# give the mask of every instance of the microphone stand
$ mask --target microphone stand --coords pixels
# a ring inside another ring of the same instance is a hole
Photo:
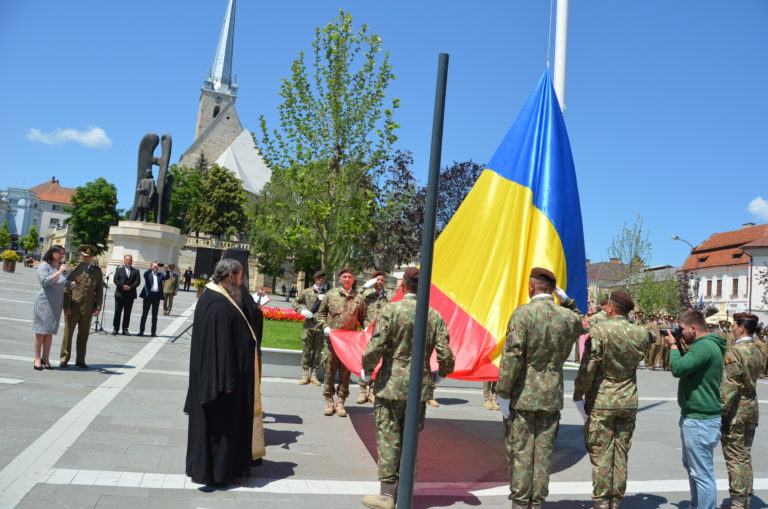
[[[104,332],[103,323],[106,307],[107,296],[109,288],[109,280],[112,275],[117,270],[117,266],[104,278],[103,285],[103,299],[100,313],[99,314],[93,324],[93,332]]]

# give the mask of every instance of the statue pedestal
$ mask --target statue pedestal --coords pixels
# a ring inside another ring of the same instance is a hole
[[[167,265],[171,264],[178,265],[179,252],[186,242],[186,236],[181,234],[178,228],[166,225],[136,221],[120,221],[117,226],[111,227],[109,233],[111,241],[111,248],[108,254],[107,273],[111,272],[114,267],[123,265],[123,255],[132,255],[134,267],[143,271],[151,266],[153,260]]]

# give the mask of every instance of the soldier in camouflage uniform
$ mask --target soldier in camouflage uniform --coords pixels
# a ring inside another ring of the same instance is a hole
[[[374,322],[379,315],[382,309],[389,301],[387,293],[384,288],[385,284],[385,273],[378,270],[372,274],[372,278],[363,285],[363,290],[362,294],[366,304],[366,319],[369,324]],[[372,404],[375,399],[374,389],[372,385],[361,380],[358,382],[360,390],[356,403],[363,404],[370,401]]]
[[[606,309],[607,305],[608,299],[604,297],[600,300],[599,304],[601,309],[596,313],[587,318],[589,325],[591,326],[607,319]]]
[[[646,327],[652,336],[652,342],[648,347],[646,356],[645,357],[645,367],[651,370],[655,370],[659,359],[660,353],[663,347],[663,341],[661,337],[660,330],[655,315],[647,322]]]
[[[305,385],[311,383],[315,385],[321,385],[316,373],[319,368],[323,355],[324,337],[321,324],[315,319],[314,315],[319,309],[321,303],[325,296],[325,272],[321,270],[313,274],[314,286],[303,290],[293,304],[293,308],[304,316],[305,320],[303,324],[301,366],[304,374],[298,384]]]
[[[664,371],[671,371],[670,362],[670,347],[664,342],[661,353],[661,364]],[[670,328],[674,327],[675,321],[675,317],[672,315],[664,315],[664,328]],[[662,341],[664,341],[663,338],[662,336]]]
[[[497,391],[497,382],[492,382],[484,382],[482,388],[483,392],[484,404],[484,408],[487,410],[499,410],[500,408],[497,401],[498,394]]]
[[[327,293],[320,306],[315,318],[321,325],[326,338],[325,373],[323,388],[323,393],[326,403],[326,407],[323,413],[328,416],[335,414],[341,417],[346,417],[347,413],[344,406],[345,401],[349,394],[350,371],[339,359],[334,350],[329,337],[331,330],[356,330],[359,324],[365,328],[368,324],[366,317],[366,307],[362,296],[353,289],[355,278],[351,268],[343,268],[339,274],[340,288],[334,288]],[[337,370],[339,374],[339,383],[337,388],[333,387]],[[338,395],[338,401],[334,407],[334,393]]]
[[[722,406],[721,412],[723,423],[721,443],[729,477],[730,508],[748,508],[753,492],[753,475],[751,457],[751,450],[759,415],[756,387],[757,379],[766,362],[765,356],[756,344],[753,338],[758,322],[758,316],[746,313],[738,313],[733,315],[734,321],[733,333],[735,339],[732,346],[726,351],[724,362],[724,370],[720,388],[720,395]]]
[[[577,405],[583,405],[587,418],[584,430],[586,447],[592,464],[593,493],[594,509],[613,509],[618,507],[625,494],[627,478],[627,457],[634,429],[638,402],[636,382],[636,369],[649,345],[655,338],[645,327],[628,322],[627,315],[634,306],[631,296],[623,290],[617,290],[611,294],[608,304],[608,319],[590,328],[589,346],[585,351],[576,380],[573,398]]]
[[[374,409],[377,437],[378,467],[378,477],[380,481],[380,494],[363,497],[363,504],[370,508],[393,509],[395,505],[410,372],[412,345],[417,302],[416,297],[419,269],[410,266],[404,273],[404,298],[400,301],[385,305],[374,327],[374,332],[362,357],[362,377],[369,379],[380,359],[382,364],[375,381],[376,395]],[[448,327],[438,312],[430,308],[428,313],[422,388],[420,428],[423,429],[426,403],[432,383],[429,361],[432,351],[436,352],[440,375],[445,376],[453,371],[455,359],[449,345]]]
[[[754,341],[758,348],[762,351],[767,362],[763,366],[760,371],[759,376],[761,378],[766,378],[766,372],[768,369],[768,339],[764,333],[756,333],[753,337]]]
[[[578,337],[585,332],[580,315],[576,312],[575,303],[556,286],[556,278],[550,270],[536,267],[531,272],[528,289],[531,302],[520,306],[512,314],[499,368],[498,401],[505,418],[507,452],[512,464],[511,495],[513,509],[537,507],[544,503],[547,495],[552,454],[563,403],[563,365]],[[551,295],[555,290],[561,303],[569,309],[557,305]]]
[[[89,337],[92,318],[100,314],[103,296],[103,274],[98,264],[92,264],[97,247],[90,245],[82,245],[78,247],[81,255],[81,263],[85,268],[79,277],[81,277],[77,286],[66,288],[64,293],[63,310],[65,317],[65,325],[60,354],[60,368],[67,368],[70,360],[72,341],[75,329],[77,329],[75,365],[83,369],[87,368],[85,361],[87,341]]]

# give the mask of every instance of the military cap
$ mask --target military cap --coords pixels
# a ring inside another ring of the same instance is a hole
[[[738,323],[738,322],[743,321],[747,321],[751,320],[755,322],[755,326],[759,320],[759,319],[756,315],[749,313],[741,312],[743,313],[735,313],[733,316],[734,321]]]
[[[414,287],[418,285],[419,277],[419,268],[415,267],[409,267],[404,270],[403,278],[404,282],[410,286]]]
[[[655,318],[659,318],[661,317],[660,313],[654,313],[653,316]]]
[[[339,277],[346,273],[348,273],[354,276],[354,272],[351,268],[347,267],[346,267],[342,269],[341,270],[339,273]]]
[[[78,246],[78,251],[79,251],[81,255],[87,256],[91,256],[95,254],[97,250],[95,246],[87,244],[83,244],[83,245]]]
[[[325,273],[323,270],[319,270],[314,273],[313,278],[314,279],[324,278],[325,277]]]
[[[708,322],[707,327],[711,329],[715,327],[715,324],[711,323],[709,323]]]
[[[610,300],[618,303],[630,312],[634,307],[634,303],[630,295],[625,290],[619,289],[612,292],[610,296]]]
[[[668,320],[673,320],[675,317],[672,315],[671,315],[668,314],[663,317]]]
[[[373,271],[372,278],[375,278],[379,276],[385,276],[385,274],[384,272],[380,270]]]
[[[639,311],[634,312],[635,316],[642,317],[644,316],[644,312],[643,312],[639,310]]]
[[[539,267],[535,267],[531,270],[530,277],[538,280],[547,282],[553,285],[556,285],[556,278],[554,274],[549,270],[544,268]]]
[[[728,322],[725,320],[721,320],[717,323],[722,326],[727,324]]]

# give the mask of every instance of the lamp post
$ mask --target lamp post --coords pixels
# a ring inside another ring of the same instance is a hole
[[[683,242],[689,245],[691,249],[691,253],[694,257],[696,262],[696,278],[694,286],[694,291],[697,299],[699,297],[699,282],[700,280],[698,272],[699,268],[699,262],[698,257],[695,253],[695,247],[687,240],[683,239],[676,235],[672,235],[671,239]]]

